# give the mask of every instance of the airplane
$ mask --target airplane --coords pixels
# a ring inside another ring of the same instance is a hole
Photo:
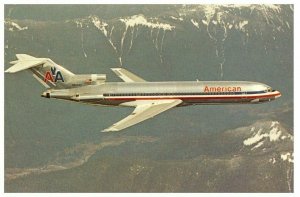
[[[125,82],[106,82],[106,74],[75,74],[54,62],[48,58],[38,58],[25,54],[16,54],[17,60],[10,62],[13,65],[4,72],[9,73],[14,73],[28,69],[33,73],[33,77],[48,89],[40,95],[46,98],[60,99],[101,106],[116,106],[133,107],[135,108],[131,114],[123,119],[102,131],[102,132],[119,131],[134,125],[157,115],[174,107],[194,105],[213,104],[252,104],[261,103],[274,100],[281,96],[280,92],[263,83],[244,81],[177,81],[149,82],[123,68],[111,68],[114,73]]]

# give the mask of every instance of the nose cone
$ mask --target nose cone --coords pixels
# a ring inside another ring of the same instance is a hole
[[[281,97],[281,93],[278,91],[276,91],[275,97],[276,99],[280,97]]]

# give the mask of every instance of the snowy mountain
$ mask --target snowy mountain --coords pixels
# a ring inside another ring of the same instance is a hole
[[[82,19],[73,20],[79,28],[90,28],[92,23],[106,38],[115,52],[121,66],[123,65],[122,58],[127,55],[130,51],[134,42],[138,35],[142,33],[147,34],[147,38],[151,40],[160,58],[161,63],[163,64],[163,53],[164,39],[167,33],[174,37],[174,35],[178,30],[181,31],[187,26],[193,25],[195,29],[191,31],[198,31],[202,34],[204,33],[215,46],[215,56],[219,61],[221,79],[223,76],[223,66],[226,60],[224,45],[227,41],[235,32],[239,32],[242,45],[246,47],[251,37],[258,36],[263,43],[264,50],[266,55],[272,46],[269,46],[269,39],[280,39],[280,34],[293,28],[287,19],[286,12],[293,11],[293,7],[282,7],[278,5],[243,5],[239,6],[235,5],[191,5],[177,8],[177,16],[169,15],[163,15],[159,17],[148,17],[141,14],[118,18],[110,20],[104,20],[95,15]],[[261,20],[266,21],[266,25],[262,26]]]
[[[118,191],[125,192],[148,192],[152,191],[165,192],[181,192],[185,191],[196,192],[287,192],[293,192],[293,138],[279,122],[273,121],[260,121],[251,125],[226,131],[221,134],[207,135],[194,135],[188,145],[183,141],[187,139],[180,139],[175,136],[170,136],[166,138],[155,138],[147,136],[136,137],[108,138],[103,140],[98,144],[83,144],[67,149],[46,166],[33,169],[7,169],[7,191],[27,192],[38,191],[55,192],[59,191],[68,192],[114,192]],[[176,149],[175,158],[166,160],[161,158],[159,154],[169,152],[174,148]],[[130,152],[135,152],[135,157],[129,155],[122,157],[123,151]],[[145,152],[143,147],[146,142],[150,150]],[[46,190],[39,190],[43,185],[48,185]],[[57,180],[55,184],[48,184],[53,179]],[[105,185],[101,177],[110,177],[105,179]],[[69,180],[65,188],[65,179]],[[154,151],[159,147],[160,153]],[[155,183],[161,179],[159,186]],[[85,175],[90,179],[85,181]],[[97,176],[92,175],[97,171]],[[181,149],[176,148],[181,145]],[[84,180],[84,184],[79,180]],[[135,150],[143,150],[142,152]],[[71,177],[79,177],[74,179]]]

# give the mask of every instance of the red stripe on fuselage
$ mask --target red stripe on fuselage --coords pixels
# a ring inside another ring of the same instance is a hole
[[[210,99],[250,99],[258,99],[258,98],[262,99],[266,98],[270,98],[281,95],[280,93],[275,93],[277,94],[267,94],[256,96],[251,96],[247,95],[241,96],[232,95],[224,96],[210,96],[212,97],[204,96],[195,96],[191,97],[187,96],[183,96],[165,97],[158,96],[152,97],[133,97],[135,96],[129,97],[107,97],[104,99],[109,100],[161,100],[172,99],[191,100]]]

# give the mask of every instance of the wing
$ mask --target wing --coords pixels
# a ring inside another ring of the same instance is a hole
[[[149,100],[142,103],[137,104],[136,108],[135,109],[130,115],[106,129],[101,132],[105,132],[114,131],[119,131],[126,128],[134,125],[145,120],[155,116],[167,110],[176,106],[181,103],[182,103],[182,100],[177,99],[174,99],[170,100]]]
[[[125,69],[121,68],[111,68],[114,73],[124,81],[127,82],[146,82],[145,80],[132,73]]]

